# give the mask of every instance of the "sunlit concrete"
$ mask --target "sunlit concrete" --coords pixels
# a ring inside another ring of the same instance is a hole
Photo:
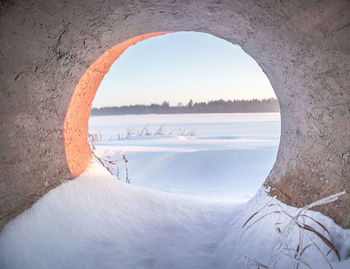
[[[152,37],[161,35],[167,32],[157,32],[148,34],[140,35],[125,41],[115,46],[108,50],[102,55],[92,64],[89,67],[80,80],[75,89],[65,117],[64,126],[65,149],[67,162],[70,171],[73,176],[76,176],[82,173],[86,168],[91,158],[91,149],[87,142],[88,140],[88,121],[93,100],[100,84],[104,76],[109,70],[110,67],[127,48],[139,42]]]

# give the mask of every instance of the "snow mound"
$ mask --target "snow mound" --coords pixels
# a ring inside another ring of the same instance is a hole
[[[272,215],[258,222],[244,233],[242,227],[245,221],[255,212],[272,200],[263,189],[248,203],[237,205],[227,203],[209,202],[125,184],[115,179],[96,163],[92,163],[86,172],[78,178],[63,184],[48,193],[33,206],[8,224],[0,234],[0,268],[110,268],[218,268],[243,268],[245,255],[265,264],[270,264],[273,258],[274,250],[280,239],[274,224],[285,221],[281,215]],[[308,211],[308,214],[323,223],[329,231],[342,257],[348,257],[350,248],[350,232],[335,225],[333,221],[317,212]],[[305,256],[314,268],[328,268],[324,261],[316,251],[310,249]],[[334,263],[335,268],[348,268],[349,259],[341,264]],[[290,268],[290,260],[282,260],[279,268]],[[298,209],[282,205],[291,215]],[[330,254],[328,259],[335,263],[336,259],[334,254]]]

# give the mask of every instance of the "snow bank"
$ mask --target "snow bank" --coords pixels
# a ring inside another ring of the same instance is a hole
[[[280,202],[276,199],[267,195],[267,190],[261,188],[257,194],[249,202],[237,207],[234,215],[236,216],[228,225],[226,231],[227,236],[220,242],[217,253],[225,263],[232,264],[234,268],[241,268],[243,264],[247,261],[246,257],[270,267],[273,263],[274,259],[277,254],[278,246],[283,240],[277,230],[278,226],[282,231],[291,219],[282,213],[272,213],[283,210],[294,218],[301,209],[288,206]],[[306,210],[305,215],[314,219],[326,227],[330,235],[319,225],[309,218],[305,218],[305,224],[309,225],[314,228],[333,243],[336,247],[342,259],[349,259],[350,255],[350,230],[345,230],[335,224],[333,220],[317,212],[310,210]],[[330,268],[323,256],[314,246],[310,246],[303,254],[303,261],[308,263],[312,268]],[[296,249],[300,243],[302,248],[312,243],[305,235],[303,240],[300,240],[299,227],[295,224],[291,234],[287,239],[289,247]],[[295,268],[296,263],[292,258],[285,256],[289,254],[294,257],[296,251],[283,251],[279,258],[275,268]],[[307,232],[313,241],[324,253],[328,252],[329,248],[320,238],[313,233]],[[340,265],[334,252],[330,252],[327,258],[335,268],[342,268],[343,264],[348,264],[349,260]],[[252,268],[257,268],[253,261]],[[308,268],[300,265],[300,268]],[[259,212],[254,216],[255,212]],[[248,220],[248,224],[244,226]]]
[[[281,216],[273,215],[257,223],[244,233],[241,227],[249,217],[271,199],[262,190],[248,203],[240,205],[222,203],[206,202],[176,195],[125,184],[115,179],[96,163],[92,163],[86,172],[76,180],[65,183],[48,193],[31,208],[9,223],[0,234],[0,268],[128,268],[243,268],[244,256],[248,256],[268,265],[273,259],[273,251],[279,241],[279,237],[275,230],[275,223],[284,221]],[[318,219],[326,226],[343,257],[349,256],[350,233],[334,224],[332,220],[318,213],[311,211],[307,213]],[[312,249],[306,256],[315,268],[327,268],[323,260]],[[289,261],[283,261],[280,268],[289,268]],[[283,206],[291,214],[298,209]],[[344,268],[350,263],[347,261],[341,265],[337,268]],[[334,254],[329,260],[335,261]]]
[[[31,208],[7,225],[0,236],[0,268],[162,268],[211,268],[215,258],[212,252],[225,231],[222,228],[228,220],[227,216],[231,215],[232,207],[225,204],[217,204],[213,205],[181,197],[128,185],[117,180],[96,164],[92,164],[84,174],[75,180],[66,183],[49,192]]]

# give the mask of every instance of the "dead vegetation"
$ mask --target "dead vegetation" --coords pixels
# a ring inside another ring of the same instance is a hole
[[[196,130],[194,129],[188,130],[185,128],[178,127],[168,131],[165,128],[165,124],[162,124],[157,128],[153,130],[149,129],[149,124],[146,124],[143,128],[139,129],[127,127],[126,132],[126,138],[133,137],[154,136],[195,136],[196,134]],[[122,139],[122,135],[120,134],[119,133],[118,138],[120,140]]]
[[[89,134],[88,137],[91,150],[93,156],[110,174],[114,176],[119,180],[123,180],[120,175],[119,161],[117,159],[110,157],[112,156],[107,155],[103,158],[98,156],[96,153],[96,148],[94,143],[96,142],[95,137],[94,135]],[[128,163],[128,159],[127,159],[125,154],[123,154],[122,157],[122,161],[124,164],[125,176],[124,181],[129,184],[131,183],[131,179],[129,176],[129,172],[127,164]]]
[[[339,196],[345,194],[345,191],[324,198],[302,208],[294,215],[292,215],[285,210],[279,202],[274,199],[262,208],[251,215],[242,226],[243,232],[244,233],[258,222],[267,217],[276,214],[282,217],[287,217],[288,221],[286,224],[279,222],[275,222],[275,229],[281,239],[275,251],[272,263],[269,265],[264,264],[250,257],[245,256],[245,267],[248,268],[252,266],[256,268],[267,268],[271,269],[280,268],[278,266],[282,259],[282,258],[287,257],[292,262],[293,266],[292,268],[297,269],[301,266],[308,268],[312,268],[305,257],[305,253],[313,248],[319,253],[329,267],[329,268],[333,268],[329,259],[329,254],[333,252],[340,262],[340,257],[339,252],[335,246],[331,241],[330,232],[321,222],[312,217],[307,214],[307,210],[311,209],[311,208],[333,202],[337,200]],[[296,245],[294,239],[297,232],[297,243]]]

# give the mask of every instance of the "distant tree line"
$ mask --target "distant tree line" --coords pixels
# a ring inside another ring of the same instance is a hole
[[[222,100],[194,103],[192,99],[184,106],[181,102],[176,106],[170,106],[169,102],[165,101],[161,104],[140,105],[118,106],[96,108],[92,108],[91,113],[92,116],[109,115],[141,114],[171,114],[194,113],[246,113],[269,112],[279,112],[279,105],[277,100],[273,98],[260,100],[256,99],[248,100],[227,100],[229,101]]]

